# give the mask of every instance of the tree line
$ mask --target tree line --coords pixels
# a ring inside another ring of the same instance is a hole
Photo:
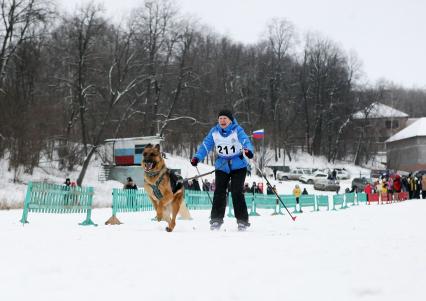
[[[394,106],[413,116],[424,116],[426,92],[422,90],[408,90],[390,85],[375,85],[363,84],[361,64],[355,56],[346,52],[333,41],[318,34],[302,34],[296,31],[293,24],[285,19],[273,19],[267,25],[262,39],[257,44],[247,45],[234,41],[181,14],[172,0],[146,0],[119,25],[109,21],[100,4],[91,3],[67,14],[57,11],[48,0],[1,0],[0,47],[0,156],[8,158],[12,169],[31,173],[43,158],[58,161],[61,169],[73,170],[78,164],[84,166],[77,181],[81,185],[89,161],[106,138],[164,135],[166,151],[190,157],[216,119],[217,110],[229,107],[248,133],[263,127],[268,135],[265,142],[273,151],[276,159],[286,155],[290,161],[293,151],[302,149],[313,155],[325,155],[329,161],[349,157],[354,152],[342,146],[346,130],[351,127],[352,114],[376,101],[391,101]],[[359,163],[370,154],[366,147],[363,153],[357,153]]]

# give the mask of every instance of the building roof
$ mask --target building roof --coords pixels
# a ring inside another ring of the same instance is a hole
[[[419,136],[426,136],[426,117],[422,117],[424,118],[420,118],[416,121],[407,127],[403,129],[385,141],[387,143],[397,141],[414,137]]]
[[[375,102],[368,107],[355,113],[352,115],[353,119],[362,119],[366,118],[366,111],[367,113],[367,117],[368,119],[379,118],[399,118],[408,117],[409,115],[403,112],[391,107],[381,103]]]

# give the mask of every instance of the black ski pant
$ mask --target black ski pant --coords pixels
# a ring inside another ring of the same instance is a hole
[[[226,209],[227,195],[227,190],[230,179],[231,181],[231,192],[235,216],[237,220],[248,224],[248,213],[243,191],[247,168],[242,169],[232,170],[230,174],[228,174],[222,171],[218,170],[215,173],[215,179],[216,187],[214,193],[212,210],[211,211],[211,222],[217,221],[222,222],[225,214]]]

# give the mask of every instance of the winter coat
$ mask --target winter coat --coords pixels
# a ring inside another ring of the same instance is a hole
[[[231,170],[236,170],[246,168],[248,164],[242,153],[243,149],[249,149],[253,154],[254,149],[252,144],[241,126],[237,122],[235,118],[225,129],[222,129],[218,123],[212,128],[199,147],[197,153],[194,155],[202,162],[209,152],[215,147],[218,156],[215,164],[215,168],[229,174]]]
[[[364,188],[364,192],[367,194],[372,194],[372,186],[369,184],[367,184]]]
[[[293,195],[297,198],[299,198],[301,195],[302,191],[301,191],[300,187],[295,187],[293,190]]]
[[[387,193],[388,192],[386,182],[384,182],[383,184],[382,182],[381,193]]]
[[[409,191],[416,191],[417,189],[417,181],[415,177],[410,177],[409,179],[408,177]]]
[[[393,190],[396,192],[400,192],[401,190],[401,181],[399,177],[396,177],[393,183]]]
[[[426,191],[426,175],[425,173],[422,177],[421,183],[422,189],[422,191]]]

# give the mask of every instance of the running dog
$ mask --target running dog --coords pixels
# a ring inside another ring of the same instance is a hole
[[[149,144],[144,148],[143,155],[142,166],[144,169],[144,188],[150,199],[156,211],[158,221],[166,221],[168,224],[165,231],[172,232],[176,224],[176,217],[178,213],[185,219],[190,219],[190,215],[184,201],[184,189],[182,179],[181,177],[173,173],[166,167],[164,159],[160,150],[160,145],[155,145]]]

